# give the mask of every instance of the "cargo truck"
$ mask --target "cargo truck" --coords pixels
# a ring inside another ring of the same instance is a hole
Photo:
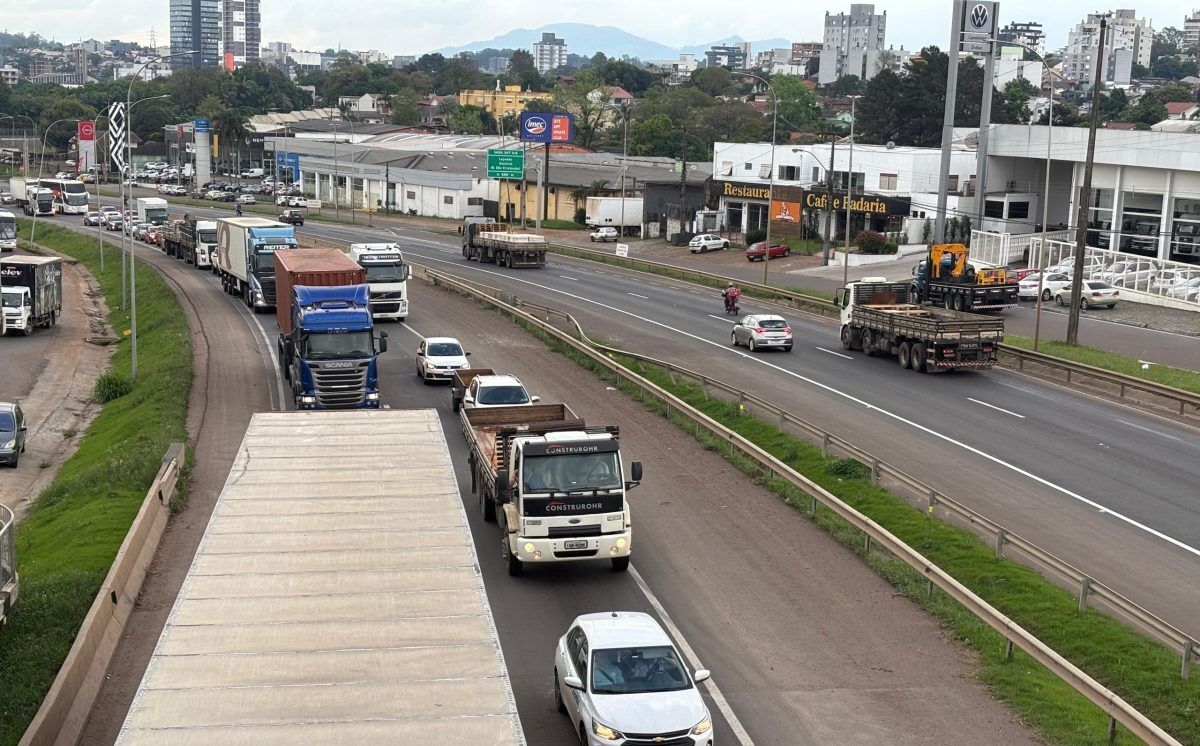
[[[30,335],[35,327],[53,327],[62,311],[62,257],[12,256],[0,260],[0,294],[5,330],[18,332],[26,336]]]
[[[391,243],[379,243],[359,244],[350,244],[350,257],[366,271],[366,281],[370,288],[370,298],[371,312],[376,319],[391,319],[399,322],[406,320],[409,310],[409,298],[407,292],[409,269],[397,244]]]
[[[157,197],[139,197],[136,202],[138,221],[158,225],[164,225],[168,220],[169,205],[165,199]]]
[[[466,260],[474,259],[482,263],[494,263],[501,266],[514,267],[544,267],[546,262],[546,242],[544,237],[536,234],[511,230],[510,225],[474,218],[466,221],[460,229],[463,237],[463,255]]]
[[[1001,318],[920,305],[910,296],[911,286],[907,283],[887,282],[883,277],[869,277],[838,290],[834,298],[840,309],[841,339],[844,349],[865,351],[869,356],[896,355],[900,367],[928,373],[965,369],[987,369],[996,364],[998,347],[1003,340],[1004,322]]]
[[[216,270],[227,293],[241,298],[246,305],[258,312],[274,310],[276,306],[275,268],[275,255],[277,251],[291,250],[298,247],[293,227],[262,218],[250,217],[235,217],[217,219],[217,255]]]
[[[11,177],[10,182],[10,192],[16,205],[28,216],[51,216],[54,212],[54,196],[52,191],[39,185],[38,180],[18,177]]]
[[[454,371],[451,381],[452,411],[457,412],[463,407],[528,406],[540,401],[539,397],[530,395],[521,382],[516,376],[497,374],[491,368],[467,368]]]
[[[210,268],[217,249],[217,224],[215,220],[199,220],[194,216],[185,214],[182,219],[168,221],[164,231],[163,245],[165,253],[176,258],[181,259],[199,269]]]
[[[643,198],[601,197],[587,197],[585,205],[585,223],[588,228],[607,227],[615,227],[620,235],[627,235],[631,233],[640,233],[643,213]]]
[[[378,342],[373,335],[373,321],[369,306],[369,290],[361,267],[337,248],[287,250],[277,255],[276,280],[280,299],[275,313],[280,332],[278,345],[280,364],[298,409],[379,408],[378,355],[387,351],[387,332],[380,332]]]
[[[501,553],[510,575],[520,574],[527,563],[540,564],[552,562],[609,559],[615,571],[627,570],[631,551],[631,515],[626,493],[641,482],[641,462],[631,462],[631,481],[624,481],[618,427],[588,427],[563,404],[526,406],[462,408],[460,412],[463,432],[468,444],[473,493],[477,495],[483,520],[498,521],[502,530]]]
[[[969,249],[963,244],[935,244],[929,248],[925,259],[914,267],[911,294],[915,302],[937,305],[956,311],[993,310],[1016,306],[1019,302],[1019,283],[1010,281],[1004,268],[992,269],[977,268],[969,260]]]

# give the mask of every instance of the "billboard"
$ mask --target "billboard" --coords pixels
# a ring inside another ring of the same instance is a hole
[[[527,142],[544,143],[569,143],[573,138],[574,116],[570,114],[522,112],[520,116],[520,139]]]
[[[78,121],[77,126],[77,133],[78,155],[76,170],[80,172],[86,172],[88,168],[96,165],[95,121]]]
[[[799,202],[795,202],[778,200],[771,200],[770,219],[775,222],[792,223],[798,223],[801,218],[801,206]]]

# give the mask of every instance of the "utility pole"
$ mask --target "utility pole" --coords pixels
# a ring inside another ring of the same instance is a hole
[[[1101,90],[1104,73],[1103,69],[1105,34],[1108,19],[1101,18],[1097,48],[1097,60],[1093,70],[1093,95],[1090,116],[1088,141],[1083,183],[1079,193],[1077,213],[1076,244],[1072,279],[1066,343],[1070,345],[1078,345],[1078,329],[1088,223],[1088,217],[1096,138],[1099,116]],[[1054,117],[1052,108],[1049,117]]]
[[[538,186],[539,193],[542,203],[539,213],[537,228],[540,233],[542,220],[548,219],[548,211],[549,205],[548,192],[550,173],[549,165],[550,153],[550,142],[544,144],[544,157],[543,168],[539,173],[540,182]]]
[[[836,135],[830,134],[830,155],[829,166],[826,170],[826,194],[825,227],[823,234],[823,266],[829,266],[832,244],[831,238],[833,209],[833,175],[836,139]]]

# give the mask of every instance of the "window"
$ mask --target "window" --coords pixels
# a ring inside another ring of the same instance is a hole
[[[1123,192],[1122,199],[1123,204],[1119,248],[1122,251],[1149,256],[1157,256],[1158,251],[1160,226],[1162,221],[1163,196],[1159,194],[1136,192]]]
[[[898,174],[887,174],[881,173],[879,176],[879,188],[882,190],[888,190],[893,191],[897,189]]]
[[[1029,217],[1029,202],[1025,201],[1021,202],[1013,202],[1009,203],[1008,212],[1009,219],[1025,219]]]
[[[853,172],[852,177],[853,183],[852,190],[863,191],[865,188],[865,173],[861,172]],[[847,188],[847,173],[835,171],[834,176],[835,187],[840,191],[845,191]]]
[[[1171,242],[1169,258],[1174,261],[1179,261],[1193,263],[1200,263],[1200,199],[1177,198],[1174,204]]]
[[[1002,201],[994,200],[985,200],[985,217],[991,218],[1002,219],[1004,216],[1004,204]]]
[[[959,178],[957,174],[953,174],[948,176],[948,192],[957,192],[959,182]]]
[[[778,168],[778,179],[784,181],[799,181],[799,167],[795,166],[790,166],[780,165]]]
[[[1113,223],[1114,189],[1093,189],[1089,200],[1087,244],[1093,246],[1104,249],[1112,248],[1112,240],[1111,231]]]
[[[744,169],[745,171],[749,171],[753,170],[753,164],[749,162],[745,162],[747,163],[744,163]]]
[[[410,200],[414,200],[416,199],[416,195],[415,191],[406,191],[406,198]]]
[[[444,204],[449,205],[454,204],[454,197],[450,195],[444,195],[443,200]]]
[[[812,169],[812,177],[811,182],[818,182],[820,179],[820,168],[815,166]]]
[[[482,197],[469,197],[467,201],[468,206],[482,206],[484,201]]]

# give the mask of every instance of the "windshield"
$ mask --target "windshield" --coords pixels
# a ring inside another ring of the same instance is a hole
[[[16,428],[14,416],[9,412],[0,412],[0,432],[15,432]]]
[[[542,456],[527,456],[522,463],[522,481],[525,492],[559,492],[584,491],[621,488],[622,481],[616,452]]]
[[[786,321],[779,319],[763,319],[758,322],[758,328],[771,329],[782,329],[787,327]]]
[[[406,265],[402,265],[379,266],[369,265],[365,267],[366,280],[368,283],[401,282],[406,281],[408,274],[408,269]]]
[[[145,218],[149,221],[165,221],[167,217],[167,210],[164,208],[148,208],[144,210],[145,214]]]
[[[672,647],[666,646],[655,646],[596,650],[593,654],[592,667],[592,692],[599,694],[624,694],[675,691],[689,689],[692,683]]]
[[[203,230],[198,233],[198,240],[203,243],[217,243],[217,234],[215,230]]]
[[[16,225],[15,221],[4,219],[6,220],[0,220],[0,239],[10,239],[16,237]]]
[[[21,308],[21,302],[22,294],[18,292],[8,292],[2,294],[2,305],[6,308]]]
[[[1094,289],[1092,290],[1109,289],[1113,287],[1113,286],[1105,282],[1095,281],[1090,281],[1088,284],[1089,288]]]
[[[273,274],[275,267],[275,257],[273,252],[259,252],[254,255],[254,267],[256,271],[265,274]]]
[[[529,402],[528,394],[522,386],[495,386],[482,389],[479,393],[477,403],[488,405],[514,405],[525,404]]]
[[[64,195],[67,204],[71,206],[88,206],[88,195],[85,193],[68,193]]]
[[[370,357],[373,353],[373,340],[369,331],[348,333],[309,333],[305,335],[302,344],[302,356],[307,359],[313,360],[346,358],[351,357]]]
[[[451,343],[433,343],[428,345],[427,356],[434,357],[463,356],[463,351],[459,345]]]

